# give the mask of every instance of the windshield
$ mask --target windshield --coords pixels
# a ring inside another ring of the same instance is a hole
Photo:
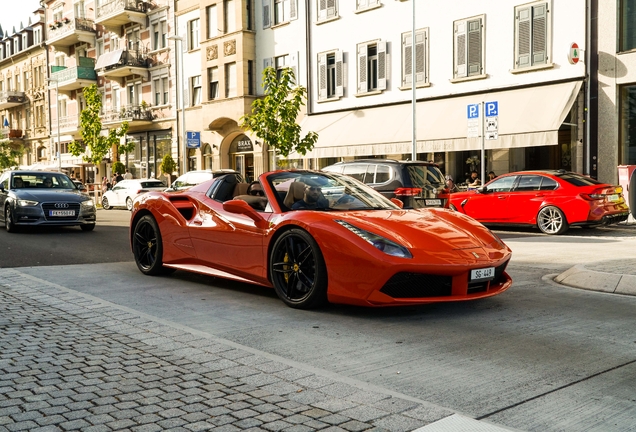
[[[268,180],[273,189],[276,190],[279,203],[284,210],[321,210],[325,211],[366,210],[397,210],[398,206],[371,188],[353,178],[335,173],[306,171],[277,172],[268,176]]]
[[[424,188],[429,185],[438,186],[445,183],[444,175],[438,167],[433,165],[407,165],[407,167],[413,187]]]
[[[11,185],[13,189],[25,189],[48,188],[53,188],[59,190],[76,190],[77,188],[70,178],[64,174],[58,173],[44,173],[38,172],[36,173],[16,173],[13,175]]]

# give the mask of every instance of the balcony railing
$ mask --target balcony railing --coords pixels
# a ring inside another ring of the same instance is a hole
[[[78,129],[79,122],[79,118],[76,114],[75,116],[64,116],[59,119],[60,130],[65,130],[65,131]],[[55,126],[55,119],[53,122]]]
[[[18,91],[2,91],[0,94],[0,108],[5,108],[25,103],[26,101],[25,93]]]
[[[23,131],[19,129],[4,129],[0,130],[0,138],[3,139],[19,139],[23,137]]]
[[[121,107],[119,110],[105,110],[102,112],[101,117],[103,122],[144,121],[153,121],[155,117],[149,106],[135,105],[129,105],[125,107]]]
[[[68,33],[73,33],[76,31],[83,31],[95,33],[96,30],[94,21],[86,18],[78,18],[70,19],[66,18],[65,20],[53,23],[49,25],[49,29],[47,36],[49,40],[54,40]]]
[[[99,19],[104,17],[118,12],[129,11],[133,11],[145,13],[146,11],[147,5],[144,0],[110,0],[112,1],[107,1],[99,5],[97,8],[96,18]]]
[[[70,81],[83,80],[97,80],[97,74],[94,67],[77,66],[73,67],[67,68],[51,73],[51,81],[58,81],[59,84]]]

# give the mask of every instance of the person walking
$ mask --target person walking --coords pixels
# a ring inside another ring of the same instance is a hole
[[[127,168],[123,177],[125,179],[133,179],[133,177],[132,172],[131,174]]]

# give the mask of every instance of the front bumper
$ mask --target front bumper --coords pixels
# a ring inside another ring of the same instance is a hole
[[[85,208],[80,205],[75,210],[73,216],[63,216],[61,217],[51,216],[39,204],[38,206],[26,207],[18,206],[13,209],[13,220],[16,225],[23,226],[37,226],[41,225],[58,226],[76,226],[88,224],[95,224],[96,220],[96,211],[95,207],[89,208]]]

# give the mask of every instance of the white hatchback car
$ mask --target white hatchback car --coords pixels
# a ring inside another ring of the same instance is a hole
[[[134,199],[140,194],[153,190],[163,191],[166,187],[165,183],[157,179],[130,179],[118,182],[113,188],[104,193],[102,200],[102,205],[105,210],[108,210],[114,207],[124,207],[132,211]]]

